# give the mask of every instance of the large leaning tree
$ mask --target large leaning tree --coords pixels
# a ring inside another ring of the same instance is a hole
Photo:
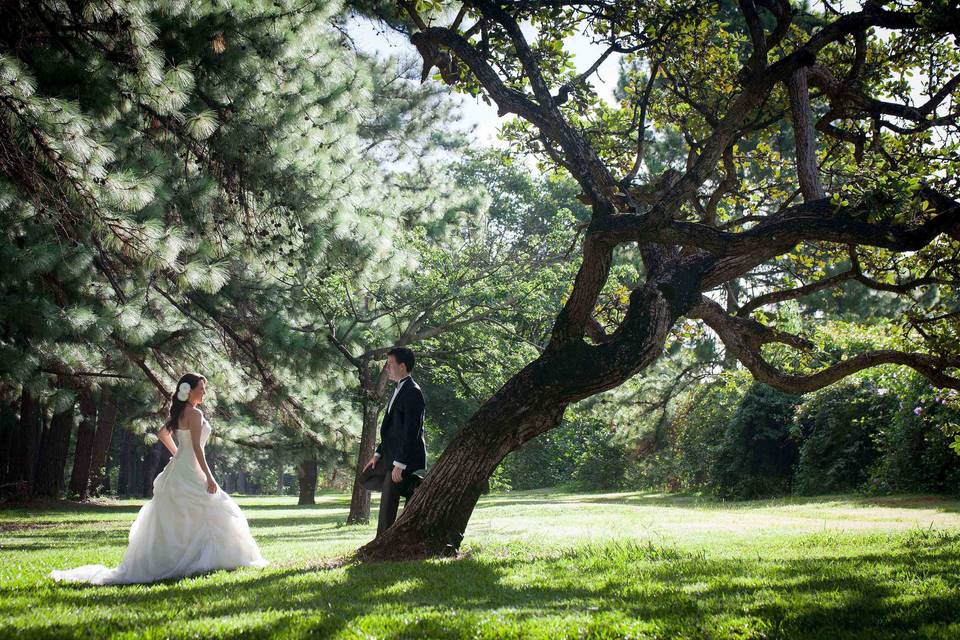
[[[515,118],[514,139],[574,177],[593,213],[582,233],[581,264],[544,350],[487,400],[449,444],[393,527],[357,552],[365,560],[425,557],[456,552],[486,479],[508,453],[558,424],[570,404],[617,386],[658,360],[671,329],[685,321],[704,322],[757,380],[793,393],[819,389],[868,366],[899,365],[913,368],[939,386],[956,388],[956,281],[960,235],[957,174],[957,89],[960,84],[957,11],[945,2],[889,2],[795,4],[782,0],[624,2],[541,0],[503,2],[401,2],[393,19],[424,58],[424,77],[436,67],[438,78],[460,90],[481,95]],[[776,323],[777,303],[850,283],[913,298],[907,313],[889,328],[896,337],[894,348],[821,357],[771,358],[787,347],[802,355],[812,344]],[[596,312],[613,264],[623,255],[636,255],[642,274],[613,323],[598,320]],[[598,99],[589,82],[603,60],[616,53],[622,59],[621,102],[613,107]],[[757,279],[756,274],[788,260],[807,265],[815,254],[825,276],[798,286],[786,279]],[[591,38],[604,54],[579,74],[567,47],[572,36]],[[682,148],[678,157],[663,158],[664,148]]]

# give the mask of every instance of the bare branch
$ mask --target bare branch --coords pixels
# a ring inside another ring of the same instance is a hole
[[[937,386],[960,389],[960,379],[943,372],[948,369],[960,366],[960,359],[891,350],[873,351],[853,356],[815,373],[807,375],[798,375],[786,373],[769,364],[760,353],[760,346],[766,342],[783,341],[765,337],[767,331],[774,331],[751,319],[728,316],[717,303],[705,298],[687,316],[701,319],[717,333],[723,343],[750,372],[756,380],[790,393],[806,393],[820,389],[863,369],[885,364],[893,364],[911,367],[926,377]]]
[[[840,273],[835,275],[800,287],[767,293],[759,296],[747,302],[736,311],[736,315],[740,317],[746,317],[755,310],[763,306],[801,297],[826,289],[834,287],[857,276],[853,270]]]

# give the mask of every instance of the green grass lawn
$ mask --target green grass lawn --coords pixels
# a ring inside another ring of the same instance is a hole
[[[636,493],[589,494],[519,493],[484,497],[475,513],[461,559],[338,567],[334,561],[373,536],[371,526],[343,526],[349,496],[324,493],[314,507],[296,507],[292,497],[238,497],[270,567],[217,573],[147,586],[92,587],[57,584],[44,577],[49,570],[91,563],[118,564],[125,549],[127,530],[142,501],[92,505],[57,504],[38,511],[0,510],[0,638],[184,638],[207,637],[474,638],[648,637],[735,638],[960,638],[960,502],[934,497],[871,499],[840,497],[735,503]]]

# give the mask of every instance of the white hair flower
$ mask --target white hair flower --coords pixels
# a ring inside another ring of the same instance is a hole
[[[181,401],[185,401],[188,399],[191,388],[190,384],[186,382],[183,382],[178,386],[178,390],[176,395],[177,399]]]

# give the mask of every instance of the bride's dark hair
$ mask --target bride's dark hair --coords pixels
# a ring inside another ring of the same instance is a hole
[[[201,380],[207,381],[205,377],[196,373],[185,373],[179,380],[172,394],[168,418],[163,427],[172,432],[176,431],[184,408],[187,403],[185,400],[179,400],[177,396],[179,388],[182,383],[190,384],[191,390],[197,386]]]

